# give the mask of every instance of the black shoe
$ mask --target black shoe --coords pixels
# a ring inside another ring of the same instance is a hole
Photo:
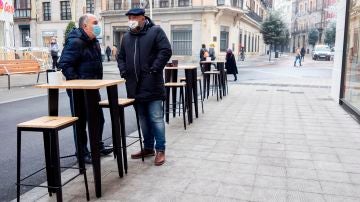
[[[113,152],[113,148],[108,148],[102,147],[104,148],[100,149],[100,155],[102,156],[106,156],[112,153]]]

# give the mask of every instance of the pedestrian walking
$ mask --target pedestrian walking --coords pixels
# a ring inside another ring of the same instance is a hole
[[[304,47],[302,47],[300,52],[301,56],[302,63],[303,61],[304,63],[304,58],[306,51]]]
[[[215,53],[215,46],[212,42],[209,47],[209,57],[211,57],[211,59],[213,62],[216,58]]]
[[[55,69],[58,67],[58,58],[59,46],[57,42],[55,37],[52,37],[51,40],[50,47],[50,51],[52,59],[52,68]]]
[[[110,47],[108,45],[105,52],[106,53],[108,60],[108,62],[110,62],[110,58],[111,52],[112,52]]]
[[[227,51],[226,58],[225,69],[226,67],[227,73],[228,74],[233,74],[234,76],[234,81],[237,81],[237,76],[238,72],[236,62],[235,57],[232,51],[233,50],[229,48]]]
[[[294,66],[295,68],[296,66],[297,61],[299,61],[299,65],[302,66],[301,63],[301,55],[300,48],[297,48],[295,53],[295,57]]]
[[[111,52],[112,56],[112,59],[116,61],[117,59],[118,50],[116,45],[115,44],[112,48]]]
[[[100,45],[96,37],[101,34],[101,28],[98,20],[96,16],[91,14],[85,14],[79,18],[79,28],[73,29],[69,34],[67,39],[59,62],[59,66],[67,80],[80,79],[103,79],[103,69]],[[74,139],[80,136],[83,141],[80,148],[75,149],[82,149],[84,156],[83,156],[85,163],[91,163],[91,157],[88,149],[87,148],[87,139],[86,124],[89,120],[86,120],[80,123],[80,131],[79,135],[74,128]],[[100,140],[99,147],[101,155],[109,155],[114,149],[110,148],[106,149],[102,141],[102,137],[104,124],[104,116],[101,107],[98,112],[100,121],[98,134],[100,135],[99,140]],[[73,117],[74,115],[74,111],[73,94],[71,90],[67,90],[70,101],[70,106]],[[79,109],[82,116],[86,117],[86,109],[85,104],[83,104],[81,109]],[[83,94],[79,99],[81,103],[87,103]],[[97,96],[97,101],[101,100],[100,93]]]
[[[126,79],[127,96],[130,98],[135,98],[135,108],[139,115],[141,128],[144,140],[144,150],[131,155],[131,159],[137,159],[142,157],[155,156],[154,147],[156,151],[154,163],[157,167],[161,165],[165,162],[165,145],[166,141],[165,134],[165,128],[163,102],[165,99],[165,90],[163,74],[163,70],[172,55],[171,45],[163,29],[155,25],[149,17],[145,16],[145,10],[140,8],[132,8],[124,15],[128,16],[128,20],[129,31],[124,34],[121,45],[117,61],[121,77]]]

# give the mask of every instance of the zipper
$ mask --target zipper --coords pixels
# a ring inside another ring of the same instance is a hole
[[[135,72],[136,80],[138,83],[138,78],[136,65],[136,61],[137,47],[137,42],[138,38],[136,37],[135,43],[135,47],[134,60],[134,66]]]

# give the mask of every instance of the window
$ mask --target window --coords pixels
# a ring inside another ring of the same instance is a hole
[[[51,19],[51,13],[50,6],[50,2],[43,2],[43,20],[46,21],[50,21]]]
[[[340,97],[344,104],[351,107],[352,109],[359,110],[360,108],[360,90],[359,86],[360,82],[359,72],[360,64],[360,30],[359,26],[360,22],[360,18],[357,12],[358,10],[357,5],[360,5],[360,0],[352,0],[353,3],[349,5],[349,10],[346,11],[348,15],[348,27],[346,31],[345,29],[347,41],[346,48],[346,54],[342,55],[345,59],[344,67],[344,82],[342,87],[342,96]]]
[[[169,7],[169,0],[160,0],[160,8],[165,8]]]
[[[220,6],[225,5],[225,0],[217,0],[217,5]]]
[[[121,8],[122,0],[114,0],[114,10],[121,10]]]
[[[133,0],[131,1],[132,3],[132,8],[140,8],[141,4],[140,5],[140,0]]]
[[[176,55],[192,55],[192,25],[172,25],[171,28],[171,39],[173,54]]]
[[[15,0],[14,3],[15,10],[14,17],[17,18],[30,18],[31,16],[31,7],[30,0]]]
[[[94,6],[94,0],[86,0],[86,13],[90,13],[94,14],[94,9],[95,11]]]
[[[252,47],[252,52],[254,52],[254,36],[252,36],[252,46],[251,49]]]
[[[61,20],[71,20],[71,12],[70,1],[62,1],[60,2],[61,10]]]
[[[221,26],[220,31],[220,51],[227,51],[227,50],[229,46],[229,27]]]
[[[255,0],[251,0],[250,3],[250,9],[253,11],[255,11]]]
[[[247,35],[245,33],[244,38],[244,50],[246,53],[247,41]]]
[[[178,2],[178,6],[181,7],[185,7],[190,5],[189,0],[179,0]]]
[[[20,29],[21,35],[22,47],[29,47],[31,45],[29,40],[30,34],[30,28],[31,27],[27,26],[26,27],[24,26],[25,27]]]
[[[250,52],[251,38],[250,34],[249,32],[248,41],[248,45],[247,52]]]

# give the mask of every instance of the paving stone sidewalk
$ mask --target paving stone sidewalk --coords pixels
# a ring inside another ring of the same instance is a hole
[[[88,175],[91,201],[281,201],[360,201],[360,125],[334,101],[328,97],[330,88],[306,88],[294,86],[246,85],[230,83],[230,94],[218,103],[214,97],[205,101],[205,114],[202,114],[184,131],[181,118],[170,119],[170,125],[166,126],[167,142],[167,162],[161,167],[153,166],[153,158],[146,159],[144,163],[139,160],[129,160],[129,173],[122,179],[118,178],[115,160],[111,157],[102,158],[103,196],[99,199],[95,198],[92,174],[92,168],[88,169]],[[83,181],[81,177],[63,188],[64,201],[86,201]],[[45,189],[37,188],[21,196],[26,201],[56,201],[55,197],[49,198]],[[129,148],[129,154],[139,149],[138,144]],[[62,174],[64,179],[71,175],[73,171],[66,171]]]

